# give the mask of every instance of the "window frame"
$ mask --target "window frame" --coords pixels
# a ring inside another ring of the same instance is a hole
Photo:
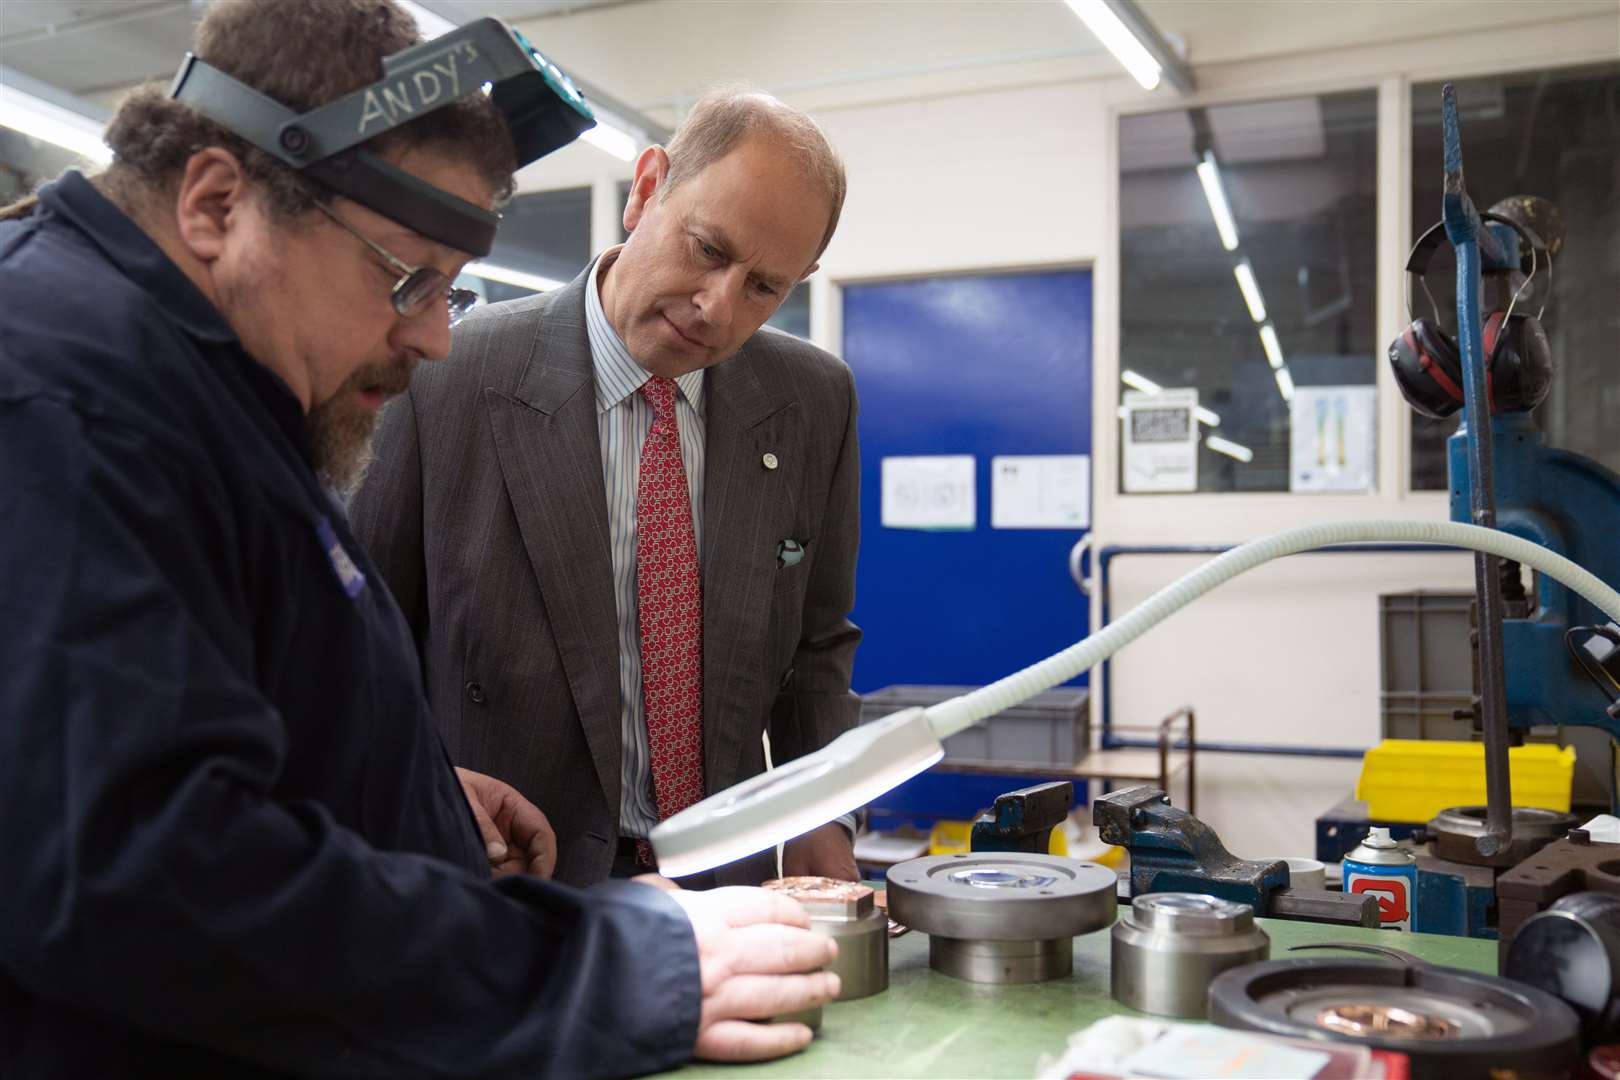
[[[1503,31],[1464,31],[1444,50],[1435,50],[1433,38],[1357,47],[1327,61],[1319,51],[1200,69],[1201,91],[1176,99],[1127,90],[1112,90],[1105,125],[1105,217],[1112,226],[1098,255],[1095,275],[1094,410],[1094,517],[1113,542],[1180,536],[1199,543],[1217,537],[1236,541],[1312,521],[1381,518],[1445,520],[1450,512],[1447,492],[1411,489],[1411,413],[1383,359],[1383,346],[1406,325],[1403,270],[1411,228],[1411,92],[1414,84],[1528,71],[1561,69],[1614,61],[1610,50],[1579,34],[1580,21],[1571,20]],[[1167,495],[1122,493],[1117,482],[1122,437],[1115,411],[1120,398],[1120,335],[1119,122],[1122,116],[1372,88],[1377,93],[1377,274],[1375,293],[1377,419],[1377,488],[1365,493],[1201,492]]]

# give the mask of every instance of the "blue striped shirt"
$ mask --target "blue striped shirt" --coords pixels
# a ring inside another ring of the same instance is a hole
[[[592,355],[600,446],[606,494],[618,635],[622,736],[620,830],[623,835],[644,838],[659,819],[653,791],[641,680],[636,551],[636,499],[642,448],[654,417],[652,408],[637,390],[652,376],[633,359],[606,316],[599,296],[601,257],[592,266],[586,294],[586,327]],[[677,378],[676,417],[685,472],[691,499],[693,525],[701,563],[705,446],[703,369]],[[614,248],[602,257],[617,255]]]
[[[636,547],[636,497],[642,448],[654,417],[652,408],[637,391],[652,376],[636,362],[606,316],[601,302],[599,274],[606,260],[617,256],[617,248],[608,250],[592,264],[586,292],[586,328],[592,356],[600,449],[605,483],[617,623],[621,701],[621,795],[619,828],[622,835],[644,839],[659,820],[653,789],[641,678]],[[702,518],[705,454],[704,371],[700,369],[677,378],[676,415],[684,468],[690,493],[694,531],[701,566],[703,537]],[[857,826],[853,815],[835,819],[853,835]]]

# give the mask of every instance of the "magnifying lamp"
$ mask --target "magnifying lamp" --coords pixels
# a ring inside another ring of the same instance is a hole
[[[869,802],[944,758],[942,740],[1088,670],[1183,606],[1235,576],[1278,557],[1333,544],[1376,542],[1431,543],[1482,551],[1525,564],[1567,586],[1620,622],[1620,593],[1561,554],[1498,530],[1451,522],[1369,521],[1319,524],[1289,530],[1240,545],[1176,580],[1094,635],[1000,681],[930,707],[906,709],[849,731],[819,750],[707,798],[660,823],[649,834],[662,874],[678,878],[717,867],[803,834]]]
[[[852,729],[814,753],[792,760],[706,799],[654,827],[651,838],[662,875],[680,877],[721,865],[804,833],[860,807],[943,759],[943,744],[922,708],[911,708]]]

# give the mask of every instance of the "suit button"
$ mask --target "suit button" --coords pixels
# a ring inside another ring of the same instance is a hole
[[[483,704],[486,700],[486,694],[484,689],[480,683],[476,682],[470,682],[466,684],[466,692],[469,699],[476,704]]]

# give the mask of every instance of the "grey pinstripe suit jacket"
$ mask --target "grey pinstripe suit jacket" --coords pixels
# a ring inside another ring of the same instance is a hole
[[[621,735],[617,639],[604,485],[581,276],[562,290],[478,310],[457,328],[450,362],[422,365],[409,392],[387,407],[378,432],[376,461],[350,509],[354,532],[368,547],[415,632],[433,710],[454,763],[509,781],[545,812],[559,838],[556,879],[583,886],[608,876],[618,835]],[[851,373],[839,359],[801,340],[766,329],[708,374],[703,542],[705,781],[710,794],[763,770],[760,732],[769,724],[774,759],[784,761],[813,750],[856,723],[859,705],[848,684],[860,631],[850,622],[859,531],[857,405]],[[720,871],[720,883],[756,882],[772,874],[774,862],[762,856]],[[805,556],[796,566],[778,568],[777,544],[789,538],[804,542]],[[779,468],[763,467],[765,452],[777,455]]]

